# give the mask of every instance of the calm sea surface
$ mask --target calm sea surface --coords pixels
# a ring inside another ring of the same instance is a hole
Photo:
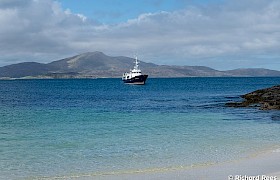
[[[239,101],[239,95],[258,89],[280,84],[280,78],[183,78],[155,79],[149,78],[145,86],[124,85],[119,79],[58,80],[26,80],[0,81],[0,179],[32,179],[79,176],[95,175],[105,173],[143,171],[155,168],[172,168],[190,166],[227,161],[244,157],[263,150],[274,147],[279,147],[280,137],[280,113],[276,111],[263,111],[253,108],[242,108],[238,109],[225,107],[224,103],[228,101]]]

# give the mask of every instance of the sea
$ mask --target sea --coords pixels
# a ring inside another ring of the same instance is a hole
[[[267,150],[280,147],[280,112],[275,110],[264,111],[257,108],[234,108],[225,106],[225,102],[241,101],[240,95],[259,89],[269,87],[280,84],[280,77],[239,78],[231,77],[216,78],[212,77],[192,77],[188,78],[149,78],[145,85],[126,85],[119,79],[55,79],[33,80],[0,80],[0,179],[67,179],[83,177],[97,178],[102,175],[113,174],[148,172],[155,170],[165,170],[196,167],[209,164],[226,162],[247,157]]]

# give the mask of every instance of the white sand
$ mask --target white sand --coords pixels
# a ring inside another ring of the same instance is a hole
[[[263,175],[271,177],[275,179],[280,180],[280,149],[276,150],[272,150],[259,154],[253,155],[250,157],[234,161],[211,165],[206,165],[202,166],[185,168],[172,170],[156,170],[153,172],[143,172],[127,174],[118,173],[113,175],[106,175],[91,177],[83,177],[82,179],[90,179],[111,180],[109,179],[118,180],[128,179],[137,180],[171,180],[176,179],[183,180],[187,179],[188,180],[229,180],[228,176],[232,175],[234,180],[236,175],[249,176],[260,176],[261,180]]]
[[[259,176],[260,178],[255,180],[280,180],[280,149],[276,149],[261,153],[252,155],[250,157],[237,160],[234,161],[215,164],[207,164],[194,167],[182,167],[163,169],[150,169],[138,171],[112,172],[105,174],[99,174],[93,173],[68,176],[43,178],[44,179],[66,179],[89,180],[93,179],[102,180],[228,180],[230,174],[234,178],[229,180],[236,180],[237,175],[248,176]],[[267,179],[262,179],[264,174]],[[249,179],[239,179],[242,180],[252,180],[248,178]],[[269,176],[272,179],[268,179]]]

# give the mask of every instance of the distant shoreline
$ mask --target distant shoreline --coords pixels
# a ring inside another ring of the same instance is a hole
[[[113,57],[97,51],[98,52],[91,52],[75,55],[77,56],[69,57],[59,60],[53,61],[49,63],[29,62],[23,62],[0,67],[0,78],[31,77],[54,78],[89,78],[94,77],[121,77],[123,73],[134,67],[134,59],[129,57],[121,56],[115,56]],[[140,59],[140,66],[143,73],[149,75],[149,77],[280,77],[280,71],[262,68],[244,68],[228,70],[217,70],[206,66],[168,65],[161,65],[145,62]]]
[[[121,79],[121,75],[120,77],[88,77],[70,78],[58,78],[44,77],[46,78],[38,77],[26,77],[14,78],[4,77],[0,77],[0,81],[3,80],[62,80],[85,79]],[[280,76],[187,76],[185,77],[151,77],[148,79],[162,79],[183,78],[280,78]]]

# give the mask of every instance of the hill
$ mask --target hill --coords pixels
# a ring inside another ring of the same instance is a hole
[[[49,67],[45,64],[38,63],[34,62],[26,62],[22,63],[14,64],[2,67],[0,67],[0,77],[5,77],[18,78],[28,76],[37,76],[43,74],[45,74],[50,71]]]
[[[51,62],[46,64],[33,62],[27,62],[0,67],[0,78],[22,78],[26,77],[41,78],[88,78],[111,77],[121,77],[123,73],[134,67],[134,59],[132,58],[121,56],[114,57],[108,56],[101,52],[88,52],[75,56]],[[280,71],[276,71],[267,69],[238,69],[227,71],[220,71],[204,66],[176,66],[158,65],[141,61],[140,66],[142,73],[148,74],[151,77],[228,77],[226,76],[236,77],[240,76],[245,77],[268,76],[280,76]]]
[[[254,68],[250,69],[238,69],[226,71],[227,74],[234,76],[249,76],[254,77],[258,76],[262,77],[269,76],[279,76],[279,71],[266,69],[262,68]]]

